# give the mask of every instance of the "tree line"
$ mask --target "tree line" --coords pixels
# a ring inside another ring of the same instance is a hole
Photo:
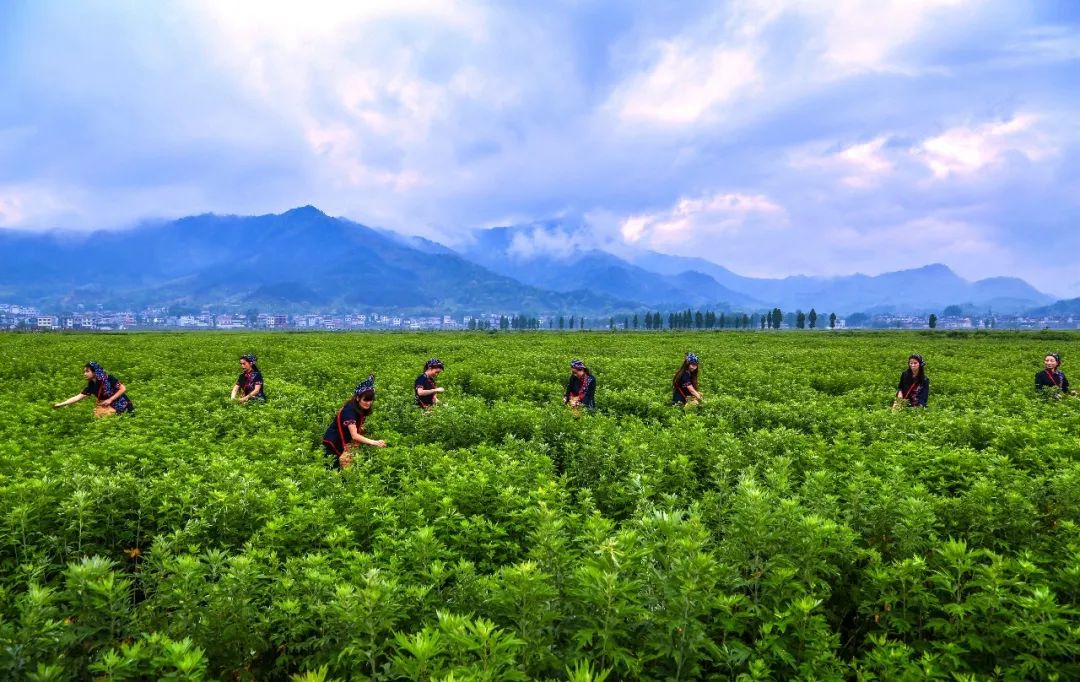
[[[835,313],[830,313],[827,318],[822,318],[813,307],[808,313],[801,310],[785,313],[778,307],[764,313],[717,312],[710,310],[696,310],[689,309],[669,312],[665,315],[658,311],[608,317],[606,327],[610,330],[628,330],[753,329],[779,329],[785,326],[800,329],[814,329],[825,325],[835,329],[838,318]],[[603,318],[590,320],[583,315],[561,315],[548,318],[545,325],[549,329],[576,329],[603,328]],[[511,315],[500,315],[496,324],[499,330],[537,330],[545,327],[540,318],[526,314]],[[467,324],[468,330],[489,330],[497,327],[492,320],[472,318]]]

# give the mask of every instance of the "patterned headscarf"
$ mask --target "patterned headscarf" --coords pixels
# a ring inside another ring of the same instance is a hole
[[[99,382],[99,392],[98,397],[106,399],[112,397],[118,387],[118,382],[110,383],[108,380],[109,375],[103,367],[98,363],[94,361],[90,361],[84,366],[92,370],[95,380]],[[116,399],[113,404],[114,408],[117,412],[124,412],[130,410],[130,401],[125,394]]]
[[[106,381],[108,374],[100,364],[95,361],[89,361],[85,366],[91,369],[96,380],[102,382]]]
[[[1061,358],[1059,354],[1051,352],[1052,353],[1048,353],[1043,357],[1053,357],[1057,361],[1057,365],[1055,369],[1060,369],[1061,363]]]
[[[432,368],[445,369],[443,362],[437,358],[431,358],[425,363],[424,367],[425,371]]]
[[[580,370],[585,370],[586,366],[584,362],[579,359],[573,359],[570,364],[571,369]]]
[[[686,357],[685,355],[685,360],[687,364],[699,364],[699,359],[697,355],[692,352],[687,352]]]
[[[370,374],[366,379],[357,385],[354,391],[354,398],[358,398],[363,394],[369,391],[374,392],[375,374]]]
[[[257,357],[253,354],[245,354],[240,356],[240,359],[248,361],[254,367],[257,363]]]

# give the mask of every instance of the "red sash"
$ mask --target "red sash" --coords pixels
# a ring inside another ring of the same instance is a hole
[[[921,382],[915,382],[913,378],[913,383],[911,387],[904,393],[903,399],[910,400],[912,396],[916,393],[919,387]]]
[[[1062,388],[1062,384],[1058,382],[1055,376],[1055,373],[1050,370],[1046,370],[1046,374],[1051,381],[1053,385],[1059,388]]]
[[[99,401],[103,399],[102,393],[107,387],[109,376],[108,378],[108,374],[105,379],[99,382],[99,386],[96,397]],[[112,397],[111,396],[105,396],[105,398]]]
[[[342,419],[343,406],[337,413],[335,418],[335,422],[338,432],[341,444],[340,450],[332,441],[323,439],[323,443],[330,446],[339,457],[344,451],[348,442],[345,437],[345,431]],[[358,434],[363,432],[363,425],[367,415],[360,414],[359,421],[357,427]]]
[[[589,375],[584,375],[581,380],[581,386],[579,391],[576,395],[577,400],[580,402],[584,401],[589,382],[591,378]]]

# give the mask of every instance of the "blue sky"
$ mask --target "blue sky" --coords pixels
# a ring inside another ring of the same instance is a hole
[[[41,230],[108,228],[204,212],[255,214],[312,204],[334,215],[454,243],[480,227],[562,218],[583,228],[579,243],[707,257],[744,275],[876,273],[943,261],[968,278],[1015,274],[1059,296],[1080,296],[1080,2],[917,0],[770,2],[390,2],[19,2],[0,0],[0,227]],[[558,241],[540,239],[536,248],[558,248]]]

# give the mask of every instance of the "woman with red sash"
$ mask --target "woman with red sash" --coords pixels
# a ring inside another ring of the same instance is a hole
[[[1059,398],[1063,395],[1070,393],[1070,386],[1068,381],[1064,374],[1060,370],[1061,358],[1059,354],[1055,353],[1049,353],[1044,358],[1044,369],[1035,375],[1035,385],[1037,390],[1049,389],[1057,389],[1054,396]]]
[[[673,390],[672,401],[673,405],[695,405],[702,401],[703,397],[698,388],[698,381],[699,359],[694,353],[688,351],[681,366],[672,379]]]
[[[244,403],[250,400],[261,402],[266,400],[263,384],[263,377],[258,367],[256,355],[251,354],[240,355],[240,364],[242,371],[232,389],[231,399]]]
[[[84,365],[84,376],[88,382],[86,387],[78,394],[68,399],[53,405],[54,410],[74,403],[88,397],[94,397],[96,401],[94,416],[104,416],[112,414],[130,413],[134,412],[134,406],[126,394],[126,386],[115,377],[105,371],[99,363],[92,361]]]
[[[431,358],[425,363],[423,372],[415,379],[414,386],[417,405],[426,411],[432,409],[434,405],[438,404],[438,394],[443,393],[445,389],[436,385],[435,380],[444,369],[444,364],[437,358]]]
[[[906,403],[909,407],[926,407],[930,391],[930,383],[925,374],[925,362],[923,356],[916,354],[911,354],[908,359],[908,367],[901,375],[897,390],[895,406],[901,406]]]
[[[372,440],[363,435],[366,418],[370,415],[375,397],[374,386],[374,375],[369,375],[367,379],[356,386],[353,396],[338,411],[325,433],[322,441],[327,456],[333,459],[331,466],[336,469],[350,468],[353,460],[353,452],[359,444],[382,448],[388,446],[384,440]]]
[[[584,362],[579,359],[575,359],[570,363],[571,373],[564,395],[564,403],[573,408],[585,407],[590,410],[595,409],[595,395],[596,381]]]

